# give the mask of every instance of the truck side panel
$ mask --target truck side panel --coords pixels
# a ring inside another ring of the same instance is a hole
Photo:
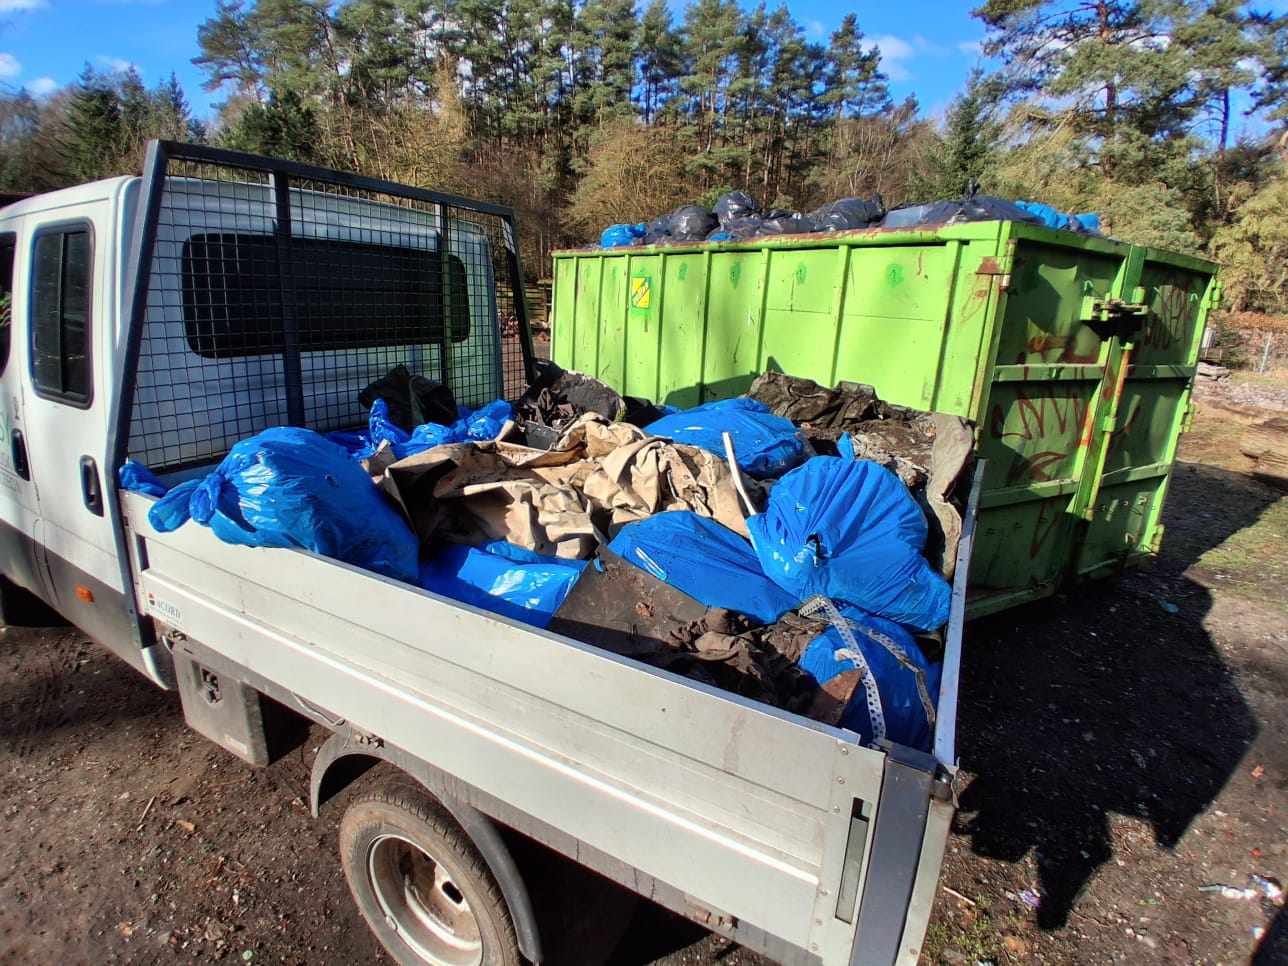
[[[848,957],[854,927],[836,917],[835,898],[855,798],[876,807],[885,756],[855,744],[852,737],[701,686],[303,552],[255,550],[224,545],[199,526],[159,535],[146,524],[147,498],[126,496],[130,524],[142,536],[148,565],[140,574],[141,603],[151,615],[268,679],[286,682],[297,694],[548,824],[788,943],[838,962]]]

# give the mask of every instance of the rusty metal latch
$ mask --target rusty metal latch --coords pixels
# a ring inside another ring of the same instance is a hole
[[[1132,294],[1142,296],[1139,301],[1127,301],[1122,299],[1101,297],[1093,295],[1087,295],[1083,297],[1080,317],[1081,321],[1092,322],[1101,322],[1138,321],[1148,314],[1149,307],[1143,300],[1143,292],[1138,290]]]
[[[975,274],[979,276],[994,276],[998,278],[998,289],[1004,291],[1009,289],[1015,257],[1015,242],[1012,240],[1007,243],[1003,252],[997,256],[987,256],[981,259]]]

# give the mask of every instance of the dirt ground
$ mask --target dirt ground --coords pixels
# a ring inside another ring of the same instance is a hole
[[[1162,557],[1155,568],[970,626],[963,685],[960,751],[966,777],[924,959],[944,963],[1288,963],[1288,916],[1282,908],[1200,891],[1208,883],[1247,886],[1249,872],[1288,878],[1288,506],[1285,494],[1250,477],[1237,447],[1237,429],[1259,414],[1218,398],[1205,402],[1174,479]],[[269,768],[256,771],[184,729],[177,698],[154,689],[72,629],[0,630],[0,960],[7,962],[169,962],[181,960],[352,964],[385,960],[348,897],[336,853],[337,808],[314,822],[306,808],[309,765],[320,735]],[[759,963],[759,959],[641,902],[610,962]]]

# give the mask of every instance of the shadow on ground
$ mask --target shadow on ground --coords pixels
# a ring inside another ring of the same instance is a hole
[[[24,753],[25,746],[43,739],[56,729],[76,727],[90,721],[102,724],[148,717],[171,701],[161,690],[144,684],[138,672],[119,660],[103,660],[103,652],[79,631],[71,627],[9,628],[0,631],[4,660],[23,671],[12,676],[0,691],[0,740],[16,741],[19,753]],[[60,646],[51,646],[50,635],[63,639]]]
[[[1250,961],[1250,966],[1281,966],[1288,961],[1288,908],[1281,908],[1264,935]]]
[[[1211,592],[1184,573],[1203,553],[1258,519],[1277,494],[1237,474],[1207,466],[1181,464],[1169,503],[1164,555],[1150,572],[1094,585],[970,625],[963,676],[959,750],[963,767],[974,776],[961,798],[957,829],[980,856],[1015,863],[1032,851],[1038,867],[1041,898],[1038,925],[1049,930],[1066,924],[1073,904],[1096,870],[1114,856],[1109,817],[1115,813],[1148,821],[1158,845],[1172,849],[1225,785],[1257,734],[1256,720],[1202,623],[1212,604]]]

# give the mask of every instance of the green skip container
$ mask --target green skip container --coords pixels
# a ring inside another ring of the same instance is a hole
[[[887,402],[966,417],[975,423],[977,456],[988,460],[971,572],[970,616],[978,616],[1051,594],[1071,578],[1108,575],[1157,553],[1162,535],[1161,511],[1179,439],[1192,416],[1191,391],[1206,316],[1220,298],[1215,264],[1194,257],[1020,223],[981,222],[901,231],[877,230],[753,239],[747,242],[563,251],[555,253],[551,358],[561,366],[595,375],[619,391],[684,407],[744,393],[758,372],[776,370],[831,386],[844,379],[873,385]]]

